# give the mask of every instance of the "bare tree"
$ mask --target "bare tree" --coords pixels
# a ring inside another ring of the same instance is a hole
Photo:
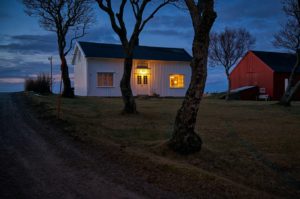
[[[288,19],[286,23],[278,33],[274,35],[274,39],[273,43],[275,47],[284,48],[296,54],[297,60],[291,72],[286,90],[279,103],[280,105],[289,106],[296,91],[300,89],[300,81],[296,82],[294,81],[296,71],[300,68],[300,0],[284,0],[282,2],[284,11]]]
[[[73,42],[77,39],[84,36],[86,34],[86,30],[88,26],[91,22],[92,16],[92,9],[90,6],[90,0],[27,0],[23,0],[23,4],[25,5],[25,12],[30,16],[34,16],[39,18],[40,26],[49,31],[55,32],[57,36],[58,48],[60,58],[61,62],[61,71],[63,82],[64,87],[62,95],[65,97],[74,97],[74,92],[71,87],[71,84],[69,76],[68,66],[66,58],[67,54],[69,53],[73,46]],[[68,43],[67,38],[70,38]]]
[[[207,67],[208,53],[210,38],[209,34],[217,15],[214,9],[214,0],[200,0],[196,1],[192,0],[184,0],[189,11],[190,17],[191,17],[194,31],[194,35],[192,49],[193,57],[190,64],[192,71],[190,84],[181,107],[178,111],[176,116],[173,133],[169,145],[172,149],[182,154],[187,154],[199,151],[201,150],[202,142],[201,138],[195,133],[195,126],[199,107],[203,94],[205,86],[207,74]]]
[[[255,40],[247,30],[241,28],[239,29],[233,29],[225,28],[225,31],[220,33],[212,33],[210,37],[210,43],[209,56],[211,63],[215,66],[221,65],[224,67],[226,76],[227,76],[228,86],[226,98],[227,101],[229,98],[231,85],[230,76],[229,78],[231,68],[235,65],[240,58],[244,55],[255,42]]]
[[[133,52],[136,45],[138,45],[139,40],[139,36],[145,26],[154,16],[160,9],[173,2],[176,0],[159,0],[152,12],[146,17],[143,16],[145,11],[151,0],[131,0],[129,1],[135,20],[135,24],[131,35],[129,38],[127,37],[128,29],[126,26],[124,19],[124,9],[127,4],[128,0],[122,0],[119,7],[119,10],[116,12],[113,10],[111,0],[96,0],[101,10],[105,11],[109,16],[112,28],[119,37],[124,50],[124,70],[120,85],[124,106],[123,113],[137,113],[136,104],[132,92],[130,83],[132,67],[133,59]]]

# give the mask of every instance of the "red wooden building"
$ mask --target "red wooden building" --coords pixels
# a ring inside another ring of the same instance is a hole
[[[254,86],[258,88],[257,93],[253,93],[253,90],[250,98],[248,99],[250,100],[263,94],[268,97],[272,100],[279,100],[283,94],[287,85],[289,76],[293,66],[296,62],[296,56],[292,54],[272,52],[253,51],[249,51],[242,59],[239,63],[233,70],[230,75],[231,83],[231,90],[236,90],[240,88],[245,87]],[[298,69],[296,76],[295,81],[300,81],[300,69]],[[298,90],[296,95],[294,99],[300,100],[300,91]]]

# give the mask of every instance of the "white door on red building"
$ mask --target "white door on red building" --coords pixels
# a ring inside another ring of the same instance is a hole
[[[288,78],[285,78],[284,85],[285,91],[286,91],[288,84]]]

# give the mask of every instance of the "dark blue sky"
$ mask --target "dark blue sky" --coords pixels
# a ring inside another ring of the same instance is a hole
[[[23,90],[23,82],[25,77],[33,77],[42,72],[49,72],[50,68],[48,57],[53,56],[55,76],[57,81],[59,78],[59,62],[57,54],[56,37],[52,32],[48,32],[39,27],[38,20],[28,16],[24,13],[24,9],[21,0],[0,0],[0,92],[7,91],[14,91]],[[218,16],[213,28],[214,31],[222,31],[226,27],[242,27],[248,29],[256,38],[256,45],[252,48],[256,50],[272,51],[277,50],[272,45],[273,34],[279,30],[280,26],[285,20],[284,14],[282,13],[280,0],[216,0],[216,9]],[[171,47],[185,48],[190,53],[193,33],[190,19],[186,10],[179,10],[173,6],[169,6],[160,11],[150,23],[145,28],[140,37],[140,45]],[[118,38],[112,30],[107,16],[95,5],[95,23],[88,31],[89,34],[79,40],[87,41],[111,43],[119,43]],[[226,79],[224,75],[222,67],[210,67],[207,83],[206,91],[220,91],[226,89]],[[132,27],[131,9],[127,8],[125,13],[127,25]],[[69,61],[71,76],[72,78],[73,67]],[[69,60],[70,60],[72,53],[70,53]],[[118,0],[112,2],[118,3]]]

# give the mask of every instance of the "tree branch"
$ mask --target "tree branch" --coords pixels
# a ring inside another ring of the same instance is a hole
[[[156,13],[162,8],[171,2],[175,2],[171,0],[166,0],[165,2],[161,4],[147,17],[142,23],[139,29],[139,32],[141,32],[146,24],[147,24],[149,20],[153,18]]]
[[[130,0],[130,2],[134,15],[136,19],[137,17],[137,13],[139,10],[139,0]]]
[[[117,25],[113,10],[112,9],[111,4],[111,0],[106,0],[107,4],[107,5],[106,7],[103,3],[103,0],[95,0],[97,1],[100,8],[108,14],[111,22],[112,28],[113,28],[115,32],[119,34],[121,32],[121,28]]]
[[[80,35],[76,35],[76,31],[75,34],[75,35],[70,41],[70,42],[68,50],[65,51],[64,56],[66,56],[70,51],[73,47],[73,42],[78,39],[84,36],[85,34],[86,36],[86,31],[85,33],[86,28],[86,24],[84,24],[83,28],[82,26],[82,31]]]
[[[127,31],[124,21],[123,17],[124,13],[124,8],[127,2],[127,0],[122,0],[122,2],[119,9],[119,13],[116,14],[120,27],[121,30],[123,30],[125,35],[127,35]]]

